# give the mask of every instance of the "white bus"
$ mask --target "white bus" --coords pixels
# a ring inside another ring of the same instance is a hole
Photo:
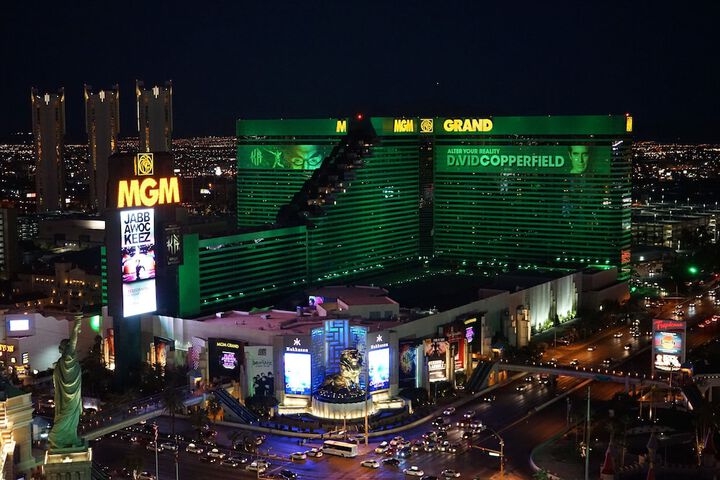
[[[326,440],[324,442],[322,451],[327,454],[335,455],[345,457],[351,458],[357,456],[357,445],[345,442],[338,441],[332,440]]]

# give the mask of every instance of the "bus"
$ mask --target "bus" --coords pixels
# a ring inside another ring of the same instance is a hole
[[[350,458],[357,456],[357,445],[345,442],[338,441],[332,440],[326,440],[324,442],[322,451],[327,454],[335,455]]]

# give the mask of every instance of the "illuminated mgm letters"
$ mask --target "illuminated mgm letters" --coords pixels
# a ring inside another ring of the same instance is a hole
[[[121,180],[119,183],[117,205],[118,208],[132,207],[152,207],[158,205],[179,203],[180,200],[178,177],[162,178],[157,179],[149,177],[142,180],[137,179],[127,180]]]

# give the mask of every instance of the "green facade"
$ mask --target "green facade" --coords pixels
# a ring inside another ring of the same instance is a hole
[[[312,175],[346,132],[347,119],[315,119],[311,120],[259,120],[237,121],[237,224],[239,228],[274,224],[279,208],[290,201],[294,195]]]
[[[402,267],[420,259],[433,259],[461,266],[577,268],[587,266],[618,266],[625,278],[630,246],[630,122],[625,116],[586,116],[578,117],[384,118],[367,121],[321,120],[238,121],[238,227],[275,224],[260,231],[215,238],[184,237],[184,264],[179,268],[180,316],[192,316],[214,312],[243,303],[262,302],[263,297],[324,283],[349,280],[369,273]]]

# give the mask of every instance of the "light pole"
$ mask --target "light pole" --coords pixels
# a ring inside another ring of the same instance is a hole
[[[369,441],[369,417],[368,419],[369,413],[368,403],[369,387],[369,372],[368,368],[365,369],[366,377],[365,405],[364,425],[365,431],[365,444],[367,448]]]
[[[489,427],[485,428],[499,441],[500,451],[488,448],[472,445],[472,447],[486,452],[491,456],[498,457],[500,458],[500,472],[501,478],[504,478],[504,449],[505,443],[502,437],[494,430]]]

